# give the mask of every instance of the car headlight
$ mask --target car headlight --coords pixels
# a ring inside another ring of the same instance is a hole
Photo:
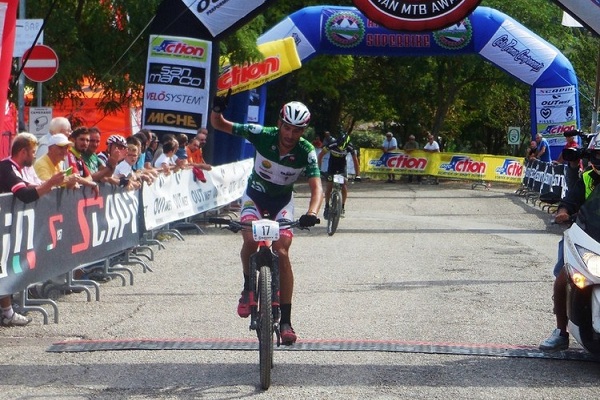
[[[595,276],[600,277],[600,255],[597,254],[583,247],[575,245],[576,248],[580,256],[584,262],[589,272]]]

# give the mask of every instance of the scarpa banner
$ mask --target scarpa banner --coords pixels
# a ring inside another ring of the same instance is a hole
[[[232,66],[226,57],[222,57],[222,66],[220,69],[217,85],[217,95],[225,95],[228,89],[231,88],[233,94],[251,89],[256,88],[268,82],[276,79],[301,67],[301,62],[293,38],[289,37],[287,38],[258,45],[258,50],[263,54],[264,60],[255,63],[251,63],[240,66],[236,65]]]
[[[110,255],[119,253],[138,244],[141,232],[139,228],[138,213],[139,208],[138,191],[124,191],[108,185],[100,185],[100,196],[94,197],[88,190],[74,190],[58,189],[34,202],[26,204],[18,200],[11,194],[0,195],[0,233],[2,237],[0,265],[0,296],[15,293],[34,282],[42,282],[68,272],[79,266],[101,260]]]
[[[145,230],[151,230],[172,222],[204,212],[230,203],[241,197],[245,190],[248,178],[251,172],[253,164],[252,158],[242,161],[213,167],[211,171],[204,171],[205,182],[198,180],[189,168],[169,175],[162,175],[151,185],[144,185],[142,189],[142,201],[144,224]]]
[[[380,150],[374,149],[361,149],[361,173],[389,173],[415,175],[429,175],[444,178],[518,183],[522,181],[524,171],[523,158],[489,155],[474,154],[430,153],[420,150],[411,151],[410,153],[401,151],[392,153],[384,153]]]
[[[212,43],[204,40],[183,37],[151,35],[149,46],[144,93],[144,102],[142,119],[144,128],[152,130],[164,130],[169,131],[176,130],[181,133],[196,134],[198,129],[206,126],[209,94],[209,81],[211,73],[211,61]]]

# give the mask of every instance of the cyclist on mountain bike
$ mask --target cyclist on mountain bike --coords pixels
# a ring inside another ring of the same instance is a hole
[[[360,172],[356,149],[350,141],[350,135],[341,131],[339,139],[334,139],[327,145],[323,147],[318,157],[318,164],[320,168],[324,156],[328,151],[330,154],[327,173],[327,185],[325,191],[325,201],[324,218],[328,219],[329,206],[333,184],[333,175],[340,174],[347,178],[347,155],[350,154],[354,165],[355,175],[355,180],[360,182]],[[346,180],[342,186],[342,204],[341,217],[344,217],[345,211],[345,204],[348,192]]]
[[[242,198],[242,209],[240,218],[241,222],[261,219],[264,212],[268,212],[271,219],[279,221],[292,221],[294,217],[293,184],[305,170],[311,194],[308,211],[299,218],[300,226],[306,227],[315,226],[323,194],[315,149],[311,143],[302,137],[304,132],[310,121],[310,112],[304,104],[294,101],[283,105],[276,127],[265,127],[255,124],[244,124],[234,123],[225,119],[222,114],[228,104],[228,97],[215,97],[210,120],[215,129],[247,139],[254,145],[256,151],[253,170],[249,178],[246,191]],[[281,230],[280,239],[273,243],[273,250],[279,255],[280,277],[280,306],[281,312],[280,329],[282,344],[287,345],[293,344],[297,338],[291,324],[291,308],[294,279],[288,252],[293,236],[292,229]],[[242,231],[243,245],[240,253],[243,267],[244,279],[244,286],[238,306],[238,316],[246,318],[251,314],[251,305],[257,303],[250,291],[249,264],[249,257],[258,250],[251,231]]]

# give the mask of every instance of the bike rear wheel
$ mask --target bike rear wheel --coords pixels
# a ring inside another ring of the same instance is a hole
[[[260,370],[260,377],[261,387],[266,390],[270,387],[271,379],[271,373],[273,357],[273,326],[272,303],[272,291],[271,284],[272,280],[270,267],[262,266],[259,273],[259,319],[258,330],[259,348]]]
[[[341,194],[339,190],[334,190],[331,195],[331,205],[329,211],[329,217],[327,227],[327,232],[330,237],[336,232],[338,225],[341,213],[342,205],[342,198]]]

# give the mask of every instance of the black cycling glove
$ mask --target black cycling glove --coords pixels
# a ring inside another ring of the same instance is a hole
[[[315,225],[317,223],[318,219],[316,215],[310,214],[305,214],[300,217],[299,222],[300,227],[311,227]]]
[[[212,110],[213,111],[217,113],[223,113],[226,109],[228,105],[232,90],[231,87],[227,92],[226,96],[217,96],[213,99],[213,103]]]

